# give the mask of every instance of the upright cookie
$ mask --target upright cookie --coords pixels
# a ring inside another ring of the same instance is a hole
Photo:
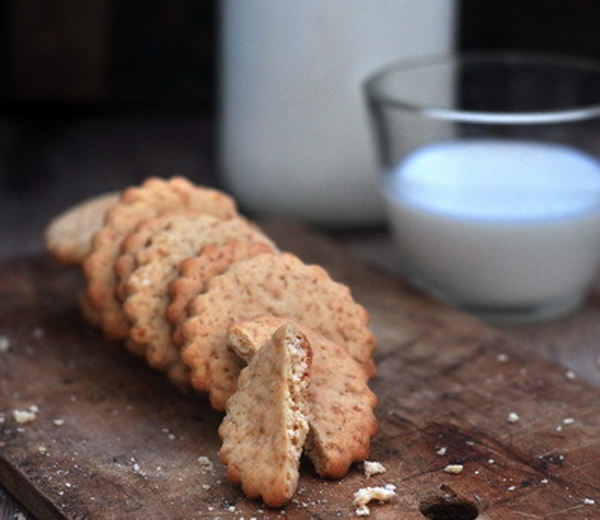
[[[271,242],[258,228],[240,216],[224,220],[208,214],[194,214],[180,213],[163,215],[142,223],[137,230],[125,240],[123,252],[116,265],[116,272],[125,276],[117,291],[123,298],[123,310],[131,327],[126,342],[131,351],[144,356],[152,367],[168,372],[172,380],[180,386],[189,386],[189,371],[180,361],[178,348],[173,344],[170,324],[164,316],[170,300],[169,284],[178,274],[178,267],[181,261],[198,254],[206,244],[221,245],[235,239],[240,243],[264,243],[264,250],[272,250]],[[148,229],[153,231],[148,235]]]
[[[126,296],[126,290],[125,283],[130,274],[140,265],[147,264],[150,258],[143,258],[144,252],[152,242],[154,235],[174,227],[174,220],[191,221],[200,217],[205,216],[217,220],[224,220],[206,213],[190,210],[184,212],[162,211],[156,216],[140,221],[130,233],[125,236],[114,264],[115,286],[115,293],[118,300],[122,302]],[[168,255],[169,251],[165,250],[164,254]],[[153,254],[150,252],[147,256]]]
[[[373,412],[378,397],[368,388],[368,378],[365,373],[344,347],[329,340],[322,335],[307,328],[302,328],[313,350],[313,359],[311,371],[311,383],[308,390],[309,432],[305,445],[306,453],[312,461],[318,474],[328,478],[341,478],[346,475],[352,463],[365,460],[370,452],[370,443],[378,428],[377,420]],[[257,351],[268,342],[274,331],[283,325],[286,320],[270,316],[264,316],[251,321],[234,324],[229,330],[228,343],[243,359],[250,363]]]
[[[101,228],[107,211],[119,201],[119,193],[108,193],[88,199],[70,208],[56,217],[49,223],[44,232],[44,239],[46,247],[51,256],[65,266],[79,265],[90,251],[93,237]]]
[[[219,453],[222,462],[227,465],[227,476],[231,481],[241,483],[244,492],[248,498],[261,498],[269,507],[280,507],[290,500],[298,486],[300,457],[308,429],[306,403],[312,354],[310,345],[302,333],[292,324],[287,324],[278,329],[267,343],[254,357],[249,365],[241,372],[237,392],[232,396],[227,405],[226,415],[219,429],[223,443]]]
[[[322,267],[305,264],[296,257],[288,253],[258,255],[246,260],[235,263],[223,274],[210,279],[206,292],[192,299],[189,305],[190,316],[182,326],[184,341],[181,353],[182,361],[191,368],[191,384],[197,390],[209,392],[211,403],[216,409],[224,409],[227,400],[235,390],[241,364],[236,356],[226,346],[229,327],[235,322],[250,320],[265,314],[289,319],[301,326],[310,327],[332,340],[345,346],[352,357],[356,359],[368,375],[374,374],[375,368],[371,355],[375,345],[375,340],[368,327],[368,315],[364,308],[354,301],[347,286],[334,282]]]
[[[91,305],[99,314],[103,330],[107,337],[114,339],[125,339],[129,330],[128,324],[115,294],[116,284],[114,272],[114,265],[124,240],[136,227],[143,220],[155,217],[163,211],[186,212],[192,210],[210,214],[225,219],[231,218],[237,214],[234,200],[217,190],[196,186],[181,177],[175,177],[169,180],[150,178],[140,186],[129,188],[123,192],[118,203],[107,212],[103,227],[94,237],[91,250],[82,263],[87,282],[87,297]]]
[[[274,245],[263,242],[245,242],[237,239],[221,244],[209,244],[203,247],[197,256],[185,259],[179,266],[179,275],[169,284],[170,302],[165,315],[172,325],[172,337],[174,344],[180,347],[183,343],[183,334],[181,328],[189,316],[187,307],[192,298],[204,292],[210,279],[225,272],[234,263],[263,253],[273,253],[277,251]]]

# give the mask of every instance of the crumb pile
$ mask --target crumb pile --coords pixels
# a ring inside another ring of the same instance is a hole
[[[373,410],[378,400],[367,384],[376,371],[372,356],[376,341],[368,327],[368,312],[354,300],[348,287],[333,280],[322,267],[306,264],[293,254],[281,251],[262,230],[239,214],[234,200],[221,191],[193,184],[180,176],[168,179],[150,178],[140,185],[87,200],[61,214],[49,224],[44,235],[48,251],[61,264],[81,267],[86,283],[79,300],[83,316],[110,339],[121,341],[131,353],[144,357],[150,366],[165,372],[175,385],[207,394],[213,408],[226,412],[219,433],[223,442],[220,455],[231,481],[238,482],[249,498],[261,497],[268,506],[279,507],[291,499],[297,488],[301,453],[307,454],[319,475],[328,478],[343,478],[352,463],[363,460],[369,455],[370,443],[378,428]]]

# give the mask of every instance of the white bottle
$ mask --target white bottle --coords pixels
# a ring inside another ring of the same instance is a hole
[[[383,203],[377,186],[376,159],[361,83],[369,73],[389,62],[409,57],[448,52],[452,47],[454,0],[224,0],[222,4],[220,165],[226,186],[246,210],[295,218],[326,226],[344,226],[382,222],[384,218]]]

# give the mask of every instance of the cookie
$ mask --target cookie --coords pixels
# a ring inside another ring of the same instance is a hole
[[[207,244],[223,244],[235,239],[240,243],[262,243],[265,250],[272,250],[271,241],[255,226],[240,216],[224,220],[208,214],[194,214],[180,213],[164,215],[144,222],[125,241],[122,254],[116,264],[115,274],[125,276],[121,283],[118,292],[122,297],[123,310],[131,327],[125,343],[132,352],[145,356],[151,366],[167,372],[173,381],[180,386],[188,386],[189,378],[187,368],[180,362],[178,350],[171,339],[171,326],[164,315],[170,300],[169,284],[178,274],[178,267],[181,261],[197,254]]]
[[[375,368],[371,355],[375,345],[375,340],[368,327],[368,315],[364,308],[354,301],[347,286],[334,282],[323,268],[305,264],[294,255],[287,253],[257,255],[249,259],[234,263],[224,274],[214,277],[208,282],[206,291],[191,300],[188,308],[190,315],[181,328],[184,339],[181,351],[181,359],[191,370],[191,384],[196,390],[209,392],[211,404],[217,409],[223,410],[227,400],[235,390],[240,367],[238,357],[226,347],[228,328],[235,322],[250,320],[264,314],[287,318],[301,326],[310,327],[332,340],[345,346],[353,358],[357,359],[368,375],[374,374]]]
[[[208,281],[215,276],[223,273],[234,263],[261,254],[278,251],[273,244],[262,242],[244,242],[238,239],[234,239],[224,244],[215,243],[204,246],[198,255],[184,260],[179,266],[179,275],[169,284],[170,303],[165,314],[172,326],[172,338],[175,345],[181,348],[183,341],[182,326],[189,316],[187,307],[192,298],[204,292]]]
[[[246,496],[252,499],[261,497],[268,507],[280,507],[290,500],[297,489],[301,453],[308,430],[307,411],[307,390],[309,383],[312,352],[310,345],[303,334],[293,324],[286,324],[278,329],[245,369],[240,374],[238,389],[228,402],[225,417],[219,428],[219,434],[223,442],[219,454],[221,460],[227,467],[227,478],[241,485]]]
[[[126,296],[125,282],[131,273],[138,267],[138,263],[143,265],[151,259],[142,259],[144,248],[149,249],[147,257],[153,254],[156,248],[150,248],[154,235],[177,226],[176,221],[192,221],[206,215],[207,219],[222,220],[213,215],[191,210],[183,212],[163,211],[156,216],[141,221],[123,240],[113,268],[115,277],[115,293],[119,301],[123,301]],[[168,249],[163,254],[168,255]],[[141,255],[137,254],[142,251]]]
[[[192,210],[210,214],[225,219],[231,218],[237,214],[235,202],[228,196],[216,190],[195,185],[180,177],[175,177],[168,180],[153,178],[146,180],[141,186],[128,188],[122,192],[119,202],[107,212],[104,224],[94,237],[90,253],[86,256],[82,264],[87,283],[87,297],[91,305],[100,315],[103,331],[109,339],[124,339],[130,330],[115,294],[116,284],[114,272],[114,264],[119,254],[123,242],[141,221],[154,217],[164,211],[185,212]]]
[[[119,201],[119,193],[107,193],[86,200],[70,208],[56,217],[49,223],[44,232],[44,241],[49,254],[60,263],[66,266],[79,265],[90,250],[93,236],[99,231],[103,223],[106,212]]]
[[[78,305],[81,315],[87,323],[97,328],[101,328],[101,317],[95,308],[92,307],[90,303],[86,293],[84,290],[80,290],[77,297]]]
[[[330,478],[343,478],[347,473],[352,463],[365,460],[369,456],[371,439],[377,432],[378,424],[373,410],[377,403],[377,397],[368,387],[368,378],[365,373],[344,347],[307,328],[302,328],[313,350],[313,360],[311,370],[311,383],[308,390],[309,432],[305,446],[306,453],[313,463],[316,471],[320,476]],[[229,330],[228,343],[246,362],[250,363],[257,351],[268,342],[273,332],[283,325],[286,320],[270,316],[264,316],[251,321],[234,324]]]
[[[201,248],[209,242],[203,238],[202,233],[203,229],[213,228],[224,220],[205,213],[190,210],[184,213],[162,212],[159,216],[142,221],[124,240],[120,252],[114,266],[114,271],[116,278],[116,296],[121,302],[125,297],[125,283],[130,274],[140,265],[146,264],[171,254],[171,248],[177,248],[185,244],[199,243]],[[240,216],[236,216],[226,220],[234,220],[222,240],[216,241],[222,243],[233,239],[236,230],[240,232],[241,243],[253,238],[274,248],[272,241],[254,224]],[[194,253],[198,252],[198,246],[194,247]],[[182,237],[177,237],[177,233],[183,233]],[[218,235],[218,231],[211,234]]]

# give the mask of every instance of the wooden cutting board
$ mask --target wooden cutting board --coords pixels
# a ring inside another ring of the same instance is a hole
[[[283,248],[326,267],[334,278],[350,285],[357,300],[368,308],[379,344],[376,356],[380,373],[371,384],[381,400],[377,412],[381,428],[373,443],[371,460],[382,462],[388,472],[366,479],[359,463],[342,481],[326,481],[315,476],[308,462],[304,462],[297,497],[283,510],[268,510],[258,501],[246,501],[238,487],[227,482],[217,457],[220,414],[210,409],[204,396],[180,393],[163,376],[126,352],[120,345],[107,342],[80,318],[76,303],[80,280],[77,272],[58,268],[45,258],[26,258],[0,263],[0,334],[11,346],[0,357],[0,482],[39,518],[66,519],[288,518],[354,518],[353,493],[364,486],[393,484],[398,494],[389,504],[372,504],[370,517],[386,519],[585,519],[600,519],[600,390],[578,379],[568,378],[564,368],[529,355],[499,332],[466,315],[437,303],[408,288],[401,280],[363,266],[326,239],[284,224],[269,224],[266,229]],[[35,421],[19,426],[12,412],[33,407],[38,407]],[[449,465],[462,465],[463,471],[454,475],[444,470]],[[517,421],[508,421],[509,414],[517,414]]]

